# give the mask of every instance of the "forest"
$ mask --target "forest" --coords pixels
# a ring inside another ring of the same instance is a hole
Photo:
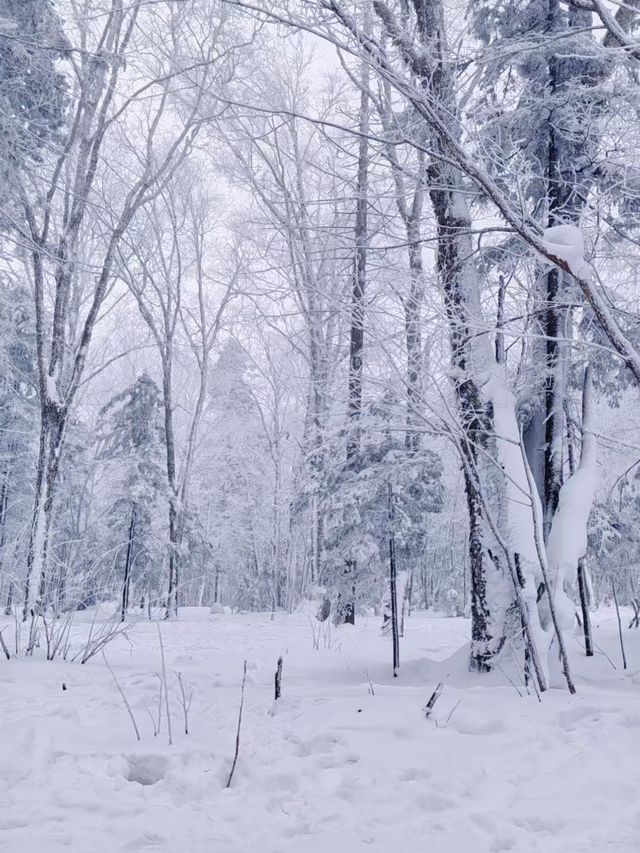
[[[637,851],[640,813],[623,810],[640,777],[631,756],[638,746],[640,663],[640,0],[0,0],[0,683],[0,721],[5,729],[0,774],[13,798],[0,826],[0,850],[21,851],[20,830],[40,823],[35,840],[43,851],[211,851],[225,853],[387,850],[391,843],[443,853],[467,849],[588,853]],[[179,831],[172,813],[185,802],[192,810],[189,829]],[[100,802],[100,830],[86,815]]]

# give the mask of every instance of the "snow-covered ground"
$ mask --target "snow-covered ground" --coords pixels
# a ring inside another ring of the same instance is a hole
[[[107,656],[130,703],[142,735],[139,744],[114,680],[99,655],[85,665],[32,658],[0,660],[0,850],[90,853],[165,851],[172,853],[350,853],[357,851],[444,853],[516,851],[520,853],[638,853],[640,843],[640,631],[624,630],[630,669],[621,671],[614,612],[604,610],[594,619],[596,640],[618,669],[602,655],[588,661],[573,647],[578,695],[555,689],[541,698],[519,694],[501,673],[485,681],[464,671],[468,622],[417,613],[407,621],[400,679],[390,678],[390,639],[381,637],[376,618],[336,630],[314,650],[310,620],[304,615],[213,615],[192,609],[179,622],[161,625],[167,660],[174,743],[168,746],[164,709],[161,734],[154,738],[151,716],[157,713],[160,655],[156,624],[142,621],[107,649]],[[239,760],[231,789],[225,789],[234,750],[243,662],[248,664]],[[183,730],[176,672],[193,695],[188,737]],[[273,678],[278,655],[284,656],[283,697],[274,707]],[[426,720],[422,708],[440,679],[445,685],[432,719]]]

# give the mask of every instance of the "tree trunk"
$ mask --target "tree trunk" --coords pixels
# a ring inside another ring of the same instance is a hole
[[[167,479],[169,495],[168,502],[169,542],[169,572],[165,618],[169,619],[178,615],[179,555],[179,522],[177,506],[178,497],[177,490],[177,476],[174,427],[173,420],[172,385],[172,363],[171,342],[165,345],[162,361],[163,365],[163,396]]]
[[[589,607],[589,597],[584,557],[578,562],[578,584],[580,601],[582,616],[582,624],[585,643],[585,653],[587,657],[594,656],[591,626]]]
[[[122,592],[121,613],[121,621],[124,622],[127,614],[129,605],[132,559],[133,545],[135,533],[135,509],[133,506],[131,512],[125,563]]]
[[[546,346],[546,354],[544,394],[544,413],[545,435],[544,458],[543,524],[545,542],[548,538],[562,483],[564,420],[564,400],[565,392],[559,355],[560,310],[558,304],[563,293],[564,273],[558,269],[553,269],[546,275],[546,307],[543,324],[543,333]],[[548,228],[561,223],[566,215],[565,204],[567,200],[562,171],[562,137],[555,127],[553,108],[548,123],[547,164],[548,186]],[[563,61],[553,57],[549,63],[549,96],[552,102],[558,97],[558,91],[561,84],[559,62]],[[548,24],[551,31],[556,31],[559,12],[559,0],[549,0]]]
[[[535,441],[530,442],[529,459],[543,505],[543,526],[545,543],[548,538],[563,481],[565,405],[567,378],[564,362],[566,351],[563,326],[570,313],[562,304],[567,301],[569,277],[557,267],[544,275],[539,283],[535,307],[539,313],[538,326],[541,339],[532,351],[532,361],[537,365],[543,358],[545,366],[541,406],[534,415],[528,431]],[[593,68],[577,69],[575,56],[554,55],[548,61],[548,94],[550,109],[546,127],[546,226],[551,227],[564,223],[579,224],[586,191],[583,176],[577,190],[574,157],[576,143],[565,129],[565,121],[561,111],[565,109],[568,87],[577,80],[583,86],[587,77],[596,85],[602,72]],[[566,13],[560,8],[559,0],[548,0],[547,15],[548,33],[556,33],[586,30],[591,26],[591,11],[573,9]]]
[[[397,678],[400,661],[399,660],[399,626],[398,609],[397,586],[397,573],[395,539],[395,530],[393,496],[393,492],[391,484],[389,484],[388,491],[389,540],[390,591],[390,596],[392,648],[393,676]]]
[[[474,263],[474,250],[470,236],[471,218],[463,187],[463,175],[448,157],[447,143],[436,128],[430,128],[432,146],[445,156],[432,158],[428,171],[428,190],[437,226],[436,266],[444,298],[450,333],[451,356],[462,437],[459,443],[463,463],[469,520],[469,556],[470,564],[472,635],[470,667],[478,672],[489,669],[492,656],[502,645],[501,630],[490,606],[487,584],[489,576],[497,571],[489,556],[488,537],[478,472],[485,466],[484,454],[491,454],[490,439],[492,423],[475,377],[484,373],[495,358],[487,336],[482,333],[483,324],[480,303],[479,275]],[[453,73],[447,54],[443,7],[441,0],[414,0],[418,36],[425,59],[419,83],[454,136],[459,135]],[[387,24],[392,34],[395,26]]]
[[[369,72],[367,63],[363,61],[360,84],[361,88],[358,162],[356,186],[356,207],[354,241],[355,249],[352,283],[351,306],[349,375],[348,382],[348,430],[346,454],[347,467],[353,465],[360,451],[363,385],[364,331],[365,298],[367,274],[368,212],[369,118]],[[339,615],[344,623],[355,624],[357,564],[355,560],[351,559],[346,562],[342,586],[343,590]]]
[[[27,556],[27,565],[24,594],[23,621],[26,621],[30,614],[37,614],[45,607],[48,581],[47,568],[47,560],[50,536],[54,495],[68,414],[67,410],[49,402],[45,389],[43,395],[39,449],[34,501]]]
[[[410,285],[409,294],[403,301],[407,357],[407,373],[406,377],[407,395],[407,427],[405,442],[407,449],[411,452],[416,452],[420,445],[420,417],[422,409],[422,361],[423,357],[421,327],[421,312],[424,293],[424,275],[421,243],[420,218],[422,210],[422,186],[416,189],[414,197],[414,208],[407,226],[407,236],[410,243],[408,250],[409,259]]]
[[[4,565],[5,558],[4,549],[6,541],[6,535],[7,513],[9,490],[9,476],[11,465],[9,460],[5,468],[0,491],[0,574],[2,574]],[[10,580],[5,607],[5,615],[11,615],[12,601],[13,600],[14,588],[13,580]],[[11,455],[13,448],[10,441],[8,449]]]
[[[470,571],[472,635],[471,668],[478,671],[488,671],[496,639],[491,623],[490,605],[487,593],[487,576],[496,569],[488,556],[486,545],[487,534],[479,482],[474,473],[483,466],[482,452],[491,453],[489,438],[492,425],[473,375],[487,356],[473,350],[473,340],[478,341],[478,330],[480,326],[479,305],[469,303],[478,299],[477,273],[473,264],[473,251],[468,234],[472,227],[465,200],[456,187],[460,178],[450,166],[434,161],[429,170],[430,195],[437,224],[438,239],[437,256],[437,269],[444,293],[450,329],[451,355],[456,377],[455,390],[463,436],[459,447],[463,456],[465,487],[470,526],[468,543]]]

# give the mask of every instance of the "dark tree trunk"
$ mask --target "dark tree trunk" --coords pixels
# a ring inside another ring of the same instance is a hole
[[[178,602],[179,568],[178,562],[179,550],[179,522],[176,504],[178,499],[177,473],[173,416],[172,377],[172,355],[169,342],[163,356],[163,392],[165,436],[167,476],[169,495],[168,505],[169,525],[169,573],[165,619],[178,615]]]
[[[130,585],[133,550],[133,545],[135,534],[135,509],[133,506],[131,512],[125,563],[122,592],[121,613],[121,621],[125,621],[126,615],[128,611],[130,594]]]
[[[367,275],[368,214],[369,112],[369,76],[367,63],[363,63],[362,68],[359,130],[360,134],[356,188],[355,249],[352,284],[351,307],[349,376],[348,383],[348,430],[346,454],[347,467],[353,465],[360,451],[363,384],[365,298]],[[348,560],[345,566],[340,607],[340,615],[344,623],[355,624],[356,580],[357,567],[354,560]]]
[[[539,348],[545,364],[542,404],[529,428],[533,441],[529,443],[528,454],[543,506],[543,525],[545,542],[548,538],[563,481],[565,418],[564,404],[566,379],[563,363],[565,322],[569,315],[566,306],[569,276],[556,268],[546,274],[540,284],[537,307],[542,312],[538,322],[542,341]],[[588,174],[577,184],[575,155],[577,143],[571,136],[576,130],[565,130],[566,120],[562,113],[566,106],[567,92],[573,83],[597,85],[603,71],[585,61],[581,69],[575,56],[553,54],[548,63],[548,96],[550,108],[547,124],[546,178],[547,226],[551,227],[567,222],[578,224],[584,203]],[[566,12],[560,7],[559,0],[548,0],[547,12],[548,32],[585,31],[591,26],[591,12],[575,8]],[[586,135],[586,124],[578,129]]]
[[[490,416],[482,404],[480,392],[470,374],[471,364],[470,342],[475,333],[474,325],[470,320],[464,283],[465,267],[471,260],[461,254],[459,233],[469,233],[471,221],[452,215],[456,208],[455,191],[447,190],[453,179],[446,166],[434,162],[429,171],[431,188],[430,193],[438,230],[437,269],[443,287],[450,327],[452,362],[456,372],[455,390],[458,403],[460,420],[464,435],[460,447],[463,458],[466,497],[469,516],[469,533],[468,546],[471,588],[472,647],[471,668],[478,671],[488,671],[491,657],[492,638],[486,583],[489,557],[484,544],[484,511],[478,482],[475,475],[480,461],[479,454],[482,450],[490,452],[489,439],[491,428]]]
[[[5,469],[0,490],[0,573],[2,573],[4,562],[4,548],[6,540],[6,523],[9,489],[9,483],[10,463],[8,463]],[[14,585],[12,580],[10,580],[5,607],[5,615],[11,615],[12,604],[14,591]],[[9,447],[9,452],[12,453],[12,446],[10,442]]]
[[[546,294],[543,333],[546,346],[546,355],[544,393],[544,422],[545,426],[543,516],[544,536],[546,542],[557,506],[562,480],[564,421],[563,389],[559,371],[559,352],[560,310],[558,306],[563,288],[563,272],[554,268],[546,275]],[[556,130],[552,112],[548,127],[548,226],[552,227],[562,222],[566,202],[561,162],[561,139]],[[559,83],[559,71],[556,59],[549,64],[549,94],[551,99],[557,98]],[[558,12],[558,0],[549,0],[549,27],[554,30]]]
[[[412,213],[407,226],[407,235],[410,242],[409,249],[410,291],[404,302],[405,329],[407,356],[407,430],[405,438],[406,447],[411,452],[416,452],[420,445],[420,416],[422,409],[422,361],[423,357],[420,313],[423,301],[424,275],[420,237],[420,218],[422,210],[422,187],[418,187],[415,194]]]
[[[584,558],[578,562],[578,584],[580,601],[582,616],[582,625],[585,642],[585,648],[586,656],[594,656],[589,607],[589,597],[586,576]]]
[[[391,484],[389,484],[388,493],[389,540],[390,591],[391,601],[391,624],[392,646],[393,676],[397,677],[400,663],[399,656],[399,628],[398,611],[397,588],[397,573],[395,539],[395,524],[394,515],[393,492]]]
[[[496,641],[492,634],[490,609],[487,592],[487,575],[496,570],[491,563],[485,538],[487,532],[478,471],[483,467],[482,454],[490,454],[491,413],[486,410],[475,379],[476,371],[482,371],[493,357],[490,342],[477,332],[482,327],[478,280],[470,234],[471,221],[461,173],[449,160],[446,142],[436,130],[430,143],[444,155],[433,158],[428,169],[428,190],[437,226],[436,268],[443,292],[450,331],[451,358],[455,374],[454,384],[462,435],[459,445],[463,463],[469,520],[469,550],[471,594],[472,640],[470,665],[473,670],[485,671],[489,668]],[[430,101],[436,104],[443,121],[457,137],[459,131],[452,70],[447,51],[442,0],[414,0],[417,29],[425,59],[420,81]]]

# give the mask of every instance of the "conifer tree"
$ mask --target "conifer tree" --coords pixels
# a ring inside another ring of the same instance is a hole
[[[134,576],[139,579],[145,576],[150,586],[150,574],[155,553],[153,527],[163,499],[166,495],[166,477],[163,470],[163,410],[160,390],[152,378],[144,372],[134,383],[111,399],[101,411],[101,457],[111,462],[114,469],[113,491],[116,497],[109,510],[111,537],[121,550],[122,579],[121,619],[125,619],[130,600],[131,587]]]
[[[56,66],[57,59],[69,48],[58,17],[50,0],[0,0],[0,179],[3,189],[0,193],[0,215],[7,213],[6,205],[17,199],[19,175],[25,166],[41,159],[43,146],[55,141],[56,134],[64,122],[66,105],[66,85],[64,76]]]

